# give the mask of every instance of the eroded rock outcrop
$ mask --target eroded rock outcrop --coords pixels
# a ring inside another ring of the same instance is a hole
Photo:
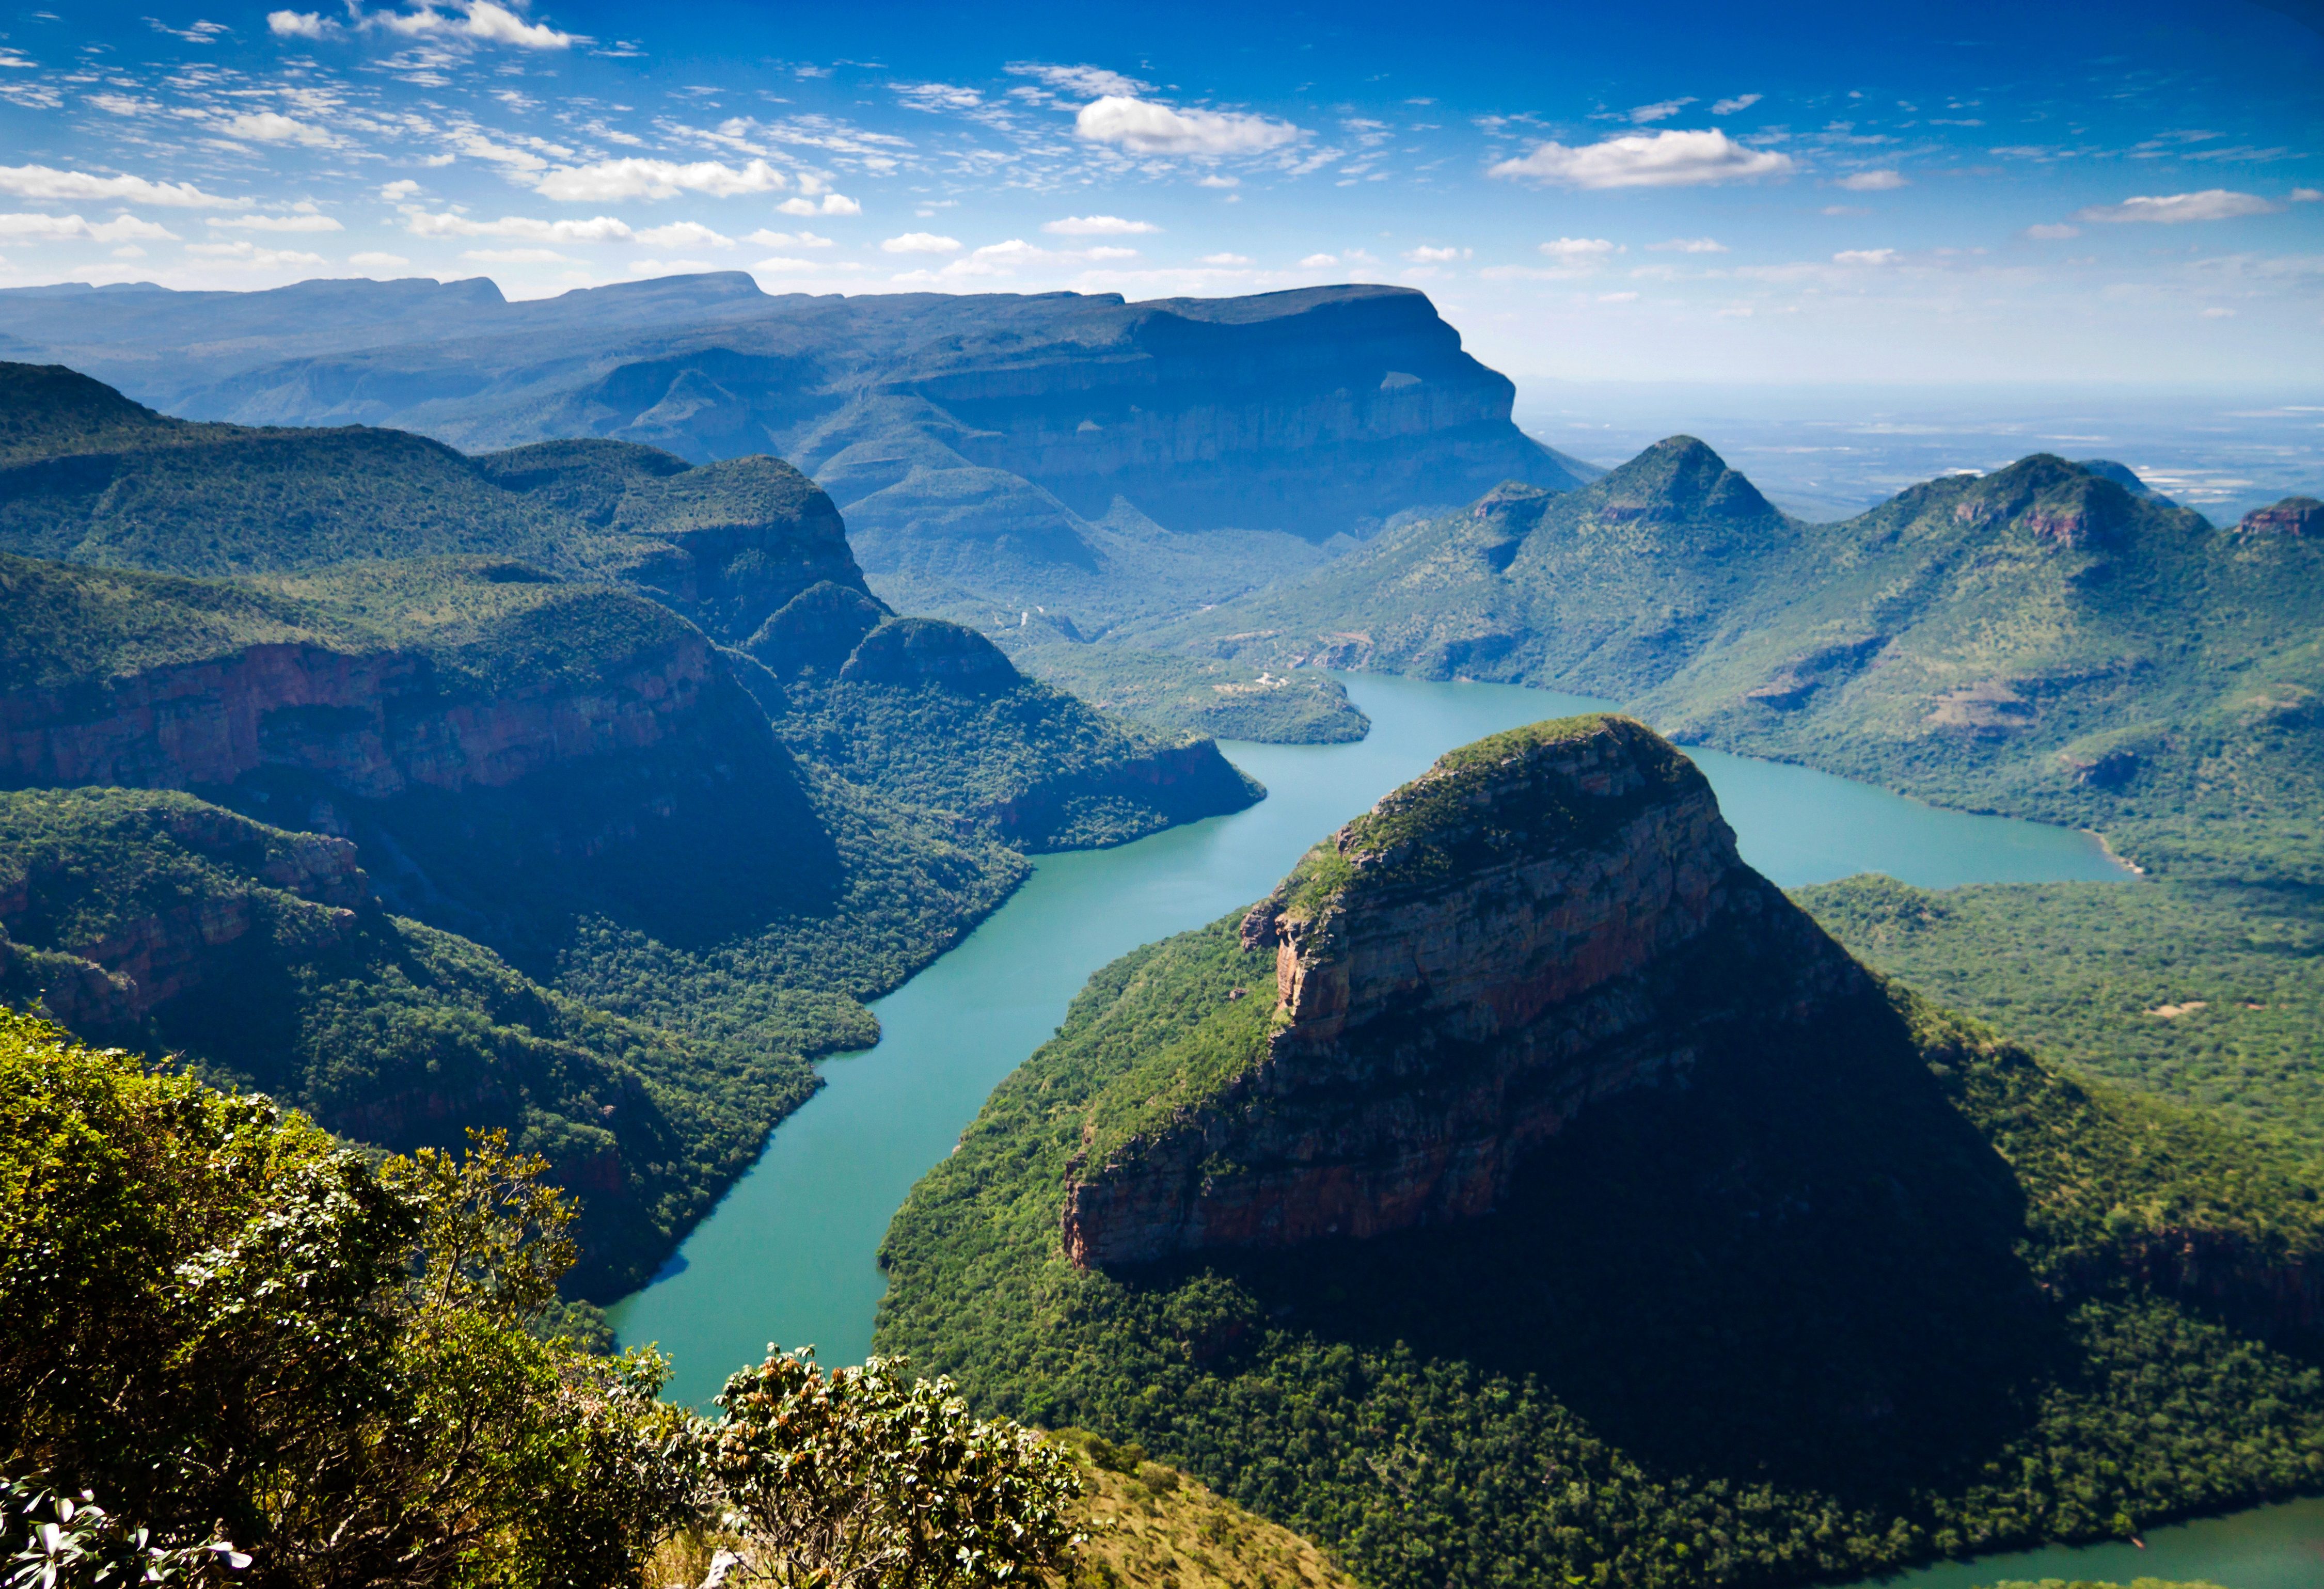
[[[1691,1068],[1739,1029],[1803,1028],[1868,988],[1862,971],[1776,889],[1741,862],[1707,782],[1676,749],[1632,720],[1604,715],[1536,725],[1458,750],[1322,845],[1243,923],[1247,948],[1275,948],[1275,1014],[1258,1050],[1201,1100],[1110,1143],[1095,1131],[1067,1186],[1063,1235],[1067,1253],[1082,1266],[1144,1263],[1204,1250],[1280,1246],[1333,1235],[1361,1237],[1491,1212],[1524,1159],[1594,1100],[1640,1087],[1683,1084]]]
[[[2289,535],[2306,537],[2324,537],[2324,501],[2312,497],[2292,496],[2264,508],[2254,510],[2241,519],[2239,528],[2247,534]]]

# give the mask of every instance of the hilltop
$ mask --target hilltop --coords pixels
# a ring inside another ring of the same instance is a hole
[[[1255,666],[1313,664],[1519,683],[1616,698],[1680,739],[1818,767],[1947,803],[2098,829],[2144,866],[2183,875],[2324,880],[2324,851],[2302,817],[2324,791],[2312,702],[2324,682],[2315,614],[2324,611],[2324,547],[2294,502],[2225,529],[2089,466],[2040,454],[1991,474],[1932,480],[1852,520],[1815,526],[1785,518],[1699,441],[1677,436],[1582,489],[1558,494],[1506,485],[1458,513],[1413,524],[1314,574],[1139,636]]]
[[[2324,1419],[2310,1295],[2324,1235],[2296,1166],[2204,1117],[2089,1083],[1871,976],[1737,857],[1706,784],[1669,744],[1629,720],[1598,717],[1535,726],[1457,751],[1319,847],[1252,910],[1129,955],[1093,977],[1058,1033],[997,1090],[955,1153],[921,1181],[890,1230],[879,1343],[948,1369],[989,1406],[1136,1441],[1390,1586],[1543,1579],[1663,1585],[1787,1584],[2037,1539],[2117,1536],[2148,1518],[2312,1487]]]

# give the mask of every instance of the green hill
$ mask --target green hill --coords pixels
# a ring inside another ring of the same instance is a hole
[[[1134,952],[1093,977],[1059,1033],[997,1090],[959,1148],[918,1186],[889,1232],[879,1344],[952,1371],[983,1405],[1131,1440],[1336,1554],[1370,1584],[1772,1584],[1874,1572],[1932,1556],[2132,1532],[2142,1520],[2310,1489],[2324,1482],[2324,1388],[2309,1308],[2324,1227],[2298,1166],[2215,1120],[2074,1078],[1986,1030],[1873,980],[1738,860],[1699,774],[1635,725],[1587,718],[1499,737],[1453,755],[1323,846],[1253,912]]]
[[[2324,751],[2313,703],[2324,687],[2324,546],[2291,514],[2228,530],[2078,464],[2041,454],[1991,474],[1933,480],[1845,523],[1810,526],[1785,519],[1698,441],[1667,440],[1586,488],[1557,495],[1506,486],[1460,514],[1410,526],[1328,567],[1146,638],[1276,666],[1305,663],[1522,683],[1618,698],[1680,739],[1814,766],[1946,803],[2097,828],[2144,865],[2180,875],[2324,881],[2324,843],[2305,816],[2324,794]]]

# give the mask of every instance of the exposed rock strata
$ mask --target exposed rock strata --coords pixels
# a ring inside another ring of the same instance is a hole
[[[2324,501],[2311,497],[2290,496],[2269,507],[2254,510],[2242,519],[2239,527],[2246,533],[2324,537]]]
[[[1540,725],[1459,751],[1321,846],[1243,924],[1246,946],[1276,948],[1277,1006],[1262,1054],[1207,1099],[1076,1166],[1066,1188],[1065,1248],[1081,1266],[1143,1263],[1203,1250],[1281,1246],[1335,1235],[1359,1237],[1485,1214],[1498,1207],[1521,1162],[1592,1101],[1636,1088],[1676,1084],[1735,1027],[1806,1026],[1868,987],[1860,969],[1772,886],[1742,864],[1708,785],[1690,762],[1637,722],[1611,716]]]

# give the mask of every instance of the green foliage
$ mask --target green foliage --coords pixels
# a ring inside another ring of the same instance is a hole
[[[2142,1520],[2307,1490],[2324,1481],[2324,1379],[2264,1301],[2272,1281],[2324,1254],[2324,1232],[2299,1166],[2200,1116],[2075,1080],[1901,991],[1867,1005],[1811,1047],[1749,1048],[1675,1088],[1600,1101],[1566,1126],[1494,1217],[1424,1233],[1116,1274],[1074,1271],[1057,1247],[1065,1172],[1113,1103],[1148,1093],[1151,1056],[1195,1045],[1271,969],[1227,920],[1108,966],[1075,1002],[1058,1037],[1000,1087],[957,1151],[917,1187],[888,1234],[879,1344],[933,1359],[997,1410],[1136,1443],[1334,1550],[1375,1585],[1560,1582],[1649,1586],[1773,1584],[1882,1570],[1929,1556],[2122,1534]],[[2206,1253],[2217,1300],[2174,1290],[2172,1253]]]
[[[252,1558],[223,1539],[172,1548],[153,1543],[147,1529],[127,1526],[113,1517],[85,1490],[77,1497],[57,1495],[29,1481],[10,1479],[0,1484],[0,1514],[8,1519],[0,1549],[23,1539],[0,1564],[0,1583],[7,1589],[122,1589],[147,1584],[214,1584],[231,1581],[228,1575],[249,1566]]]
[[[539,1340],[522,1327],[548,1297],[569,1249],[563,1201],[538,1184],[544,1166],[483,1138],[459,1163],[432,1153],[379,1169],[265,1098],[226,1094],[71,1044],[36,1022],[0,1015],[0,1464],[102,1494],[167,1550],[227,1538],[253,1558],[253,1580],[270,1584],[635,1583],[641,1555],[689,1506],[684,1465],[670,1459],[684,1416],[652,1401],[661,1366],[649,1356],[604,1363]]]
[[[2153,1577],[2143,1576],[2126,1584],[2102,1583],[2093,1580],[2069,1581],[2053,1578],[2039,1580],[2003,1580],[1990,1585],[1988,1589],[2220,1589],[2219,1585],[2204,1581],[2168,1581]]]
[[[1047,1572],[1068,1566],[1077,1543],[1070,1517],[1082,1486],[1066,1453],[1013,1423],[973,1420],[949,1380],[907,1382],[908,1364],[875,1355],[860,1367],[818,1372],[808,1349],[788,1355],[772,1349],[763,1364],[733,1373],[716,1400],[724,1415],[703,1434],[704,1466],[732,1527],[747,1540],[739,1581],[800,1589],[963,1589],[1042,1581]]]
[[[1344,743],[1362,739],[1370,724],[1337,681],[1317,670],[1268,671],[1224,661],[1118,645],[1064,644],[1014,646],[1011,657],[1028,674],[1105,711],[1169,733],[1280,743]]]
[[[2054,1059],[2093,1075],[2213,1111],[2311,1153],[2324,1147],[2324,1076],[2316,1066],[2318,1033],[2324,1031],[2324,906],[2309,888],[2161,880],[2127,886],[2110,884],[1990,885],[1932,892],[1873,875],[1794,892],[1794,897],[1858,958],[1925,990],[1939,1002],[1983,1018]]]

